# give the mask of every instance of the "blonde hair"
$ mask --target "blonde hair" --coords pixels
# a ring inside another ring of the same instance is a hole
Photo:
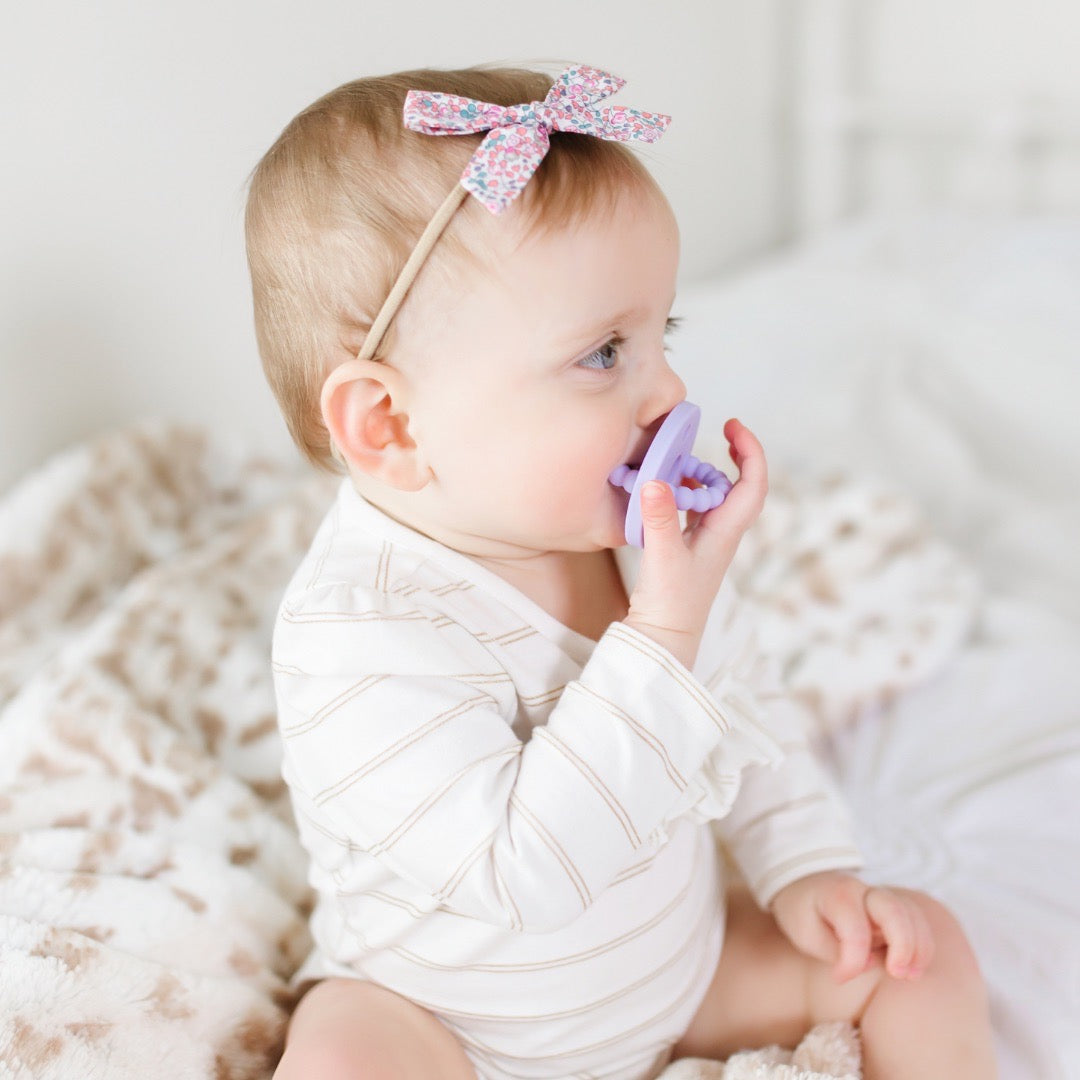
[[[246,248],[252,283],[256,337],[264,371],[294,441],[310,463],[331,472],[341,472],[321,415],[320,396],[324,380],[337,363],[357,353],[377,313],[428,221],[453,187],[484,134],[436,137],[405,129],[402,118],[406,92],[411,89],[447,92],[507,106],[545,98],[553,78],[525,69],[476,67],[459,70],[422,69],[350,81],[320,98],[293,118],[251,173],[245,217]],[[627,146],[591,136],[553,132],[550,150],[521,197],[528,232],[560,228],[599,208],[611,208],[621,190],[632,184],[659,191],[647,170]],[[470,220],[487,211],[469,197],[437,243],[429,261],[469,260],[474,254],[468,242]],[[393,321],[374,358],[384,360],[394,348]]]

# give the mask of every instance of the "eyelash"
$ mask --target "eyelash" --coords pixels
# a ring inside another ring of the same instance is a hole
[[[627,342],[625,338],[615,334],[608,341],[578,362],[578,366],[584,367],[588,370],[598,371],[604,373],[610,372],[614,369],[617,356],[611,356],[612,363],[610,367],[594,367],[585,363],[594,357],[601,356],[607,350],[614,350],[616,354],[619,348]],[[676,332],[681,322],[681,317],[669,317],[666,322],[665,334]]]

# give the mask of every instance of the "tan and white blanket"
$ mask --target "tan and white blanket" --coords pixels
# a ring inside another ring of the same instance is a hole
[[[266,1080],[280,1052],[290,1002],[288,979],[308,949],[305,859],[293,829],[279,766],[268,642],[279,597],[331,498],[337,481],[242,451],[199,428],[148,422],[82,443],[30,475],[0,501],[0,1073],[12,1077]],[[758,607],[765,644],[777,653],[817,735],[827,733],[912,687],[946,665],[969,631],[978,591],[972,572],[931,533],[915,508],[888,492],[840,476],[774,484],[766,513],[744,545],[733,572],[748,601]],[[795,1057],[774,1049],[720,1064],[684,1060],[669,1067],[664,1080],[751,1076],[785,1080],[858,1075],[858,1047],[850,1028],[814,1031]]]

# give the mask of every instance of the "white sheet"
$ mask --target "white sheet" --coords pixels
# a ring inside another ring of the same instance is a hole
[[[956,657],[928,683],[885,706],[875,705],[823,746],[854,806],[872,876],[930,890],[951,905],[968,928],[990,985],[1005,1080],[1049,1080],[1080,1076],[1080,565],[1076,552],[1080,529],[1080,439],[1075,415],[1080,394],[1080,220],[984,219],[956,214],[851,225],[801,250],[771,259],[746,275],[684,291],[675,307],[687,320],[674,341],[674,360],[707,419],[738,415],[760,434],[773,462],[813,473],[833,468],[886,479],[914,498],[982,576],[983,594],[976,620]]]

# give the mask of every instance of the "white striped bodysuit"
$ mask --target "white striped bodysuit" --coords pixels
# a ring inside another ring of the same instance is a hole
[[[287,782],[318,898],[311,922],[315,946],[295,982],[338,975],[375,981],[429,1009],[460,1039],[481,1080],[584,1078],[642,1080],[657,1075],[700,1005],[721,953],[724,920],[723,867],[715,842],[722,839],[760,904],[808,872],[860,865],[845,811],[804,744],[798,712],[776,690],[730,585],[718,597],[692,674],[649,638],[616,621],[597,643],[564,626],[509,584],[468,558],[393,520],[359,496],[346,478],[281,602],[273,637],[273,668]],[[624,547],[615,552],[629,594],[640,552]]]

